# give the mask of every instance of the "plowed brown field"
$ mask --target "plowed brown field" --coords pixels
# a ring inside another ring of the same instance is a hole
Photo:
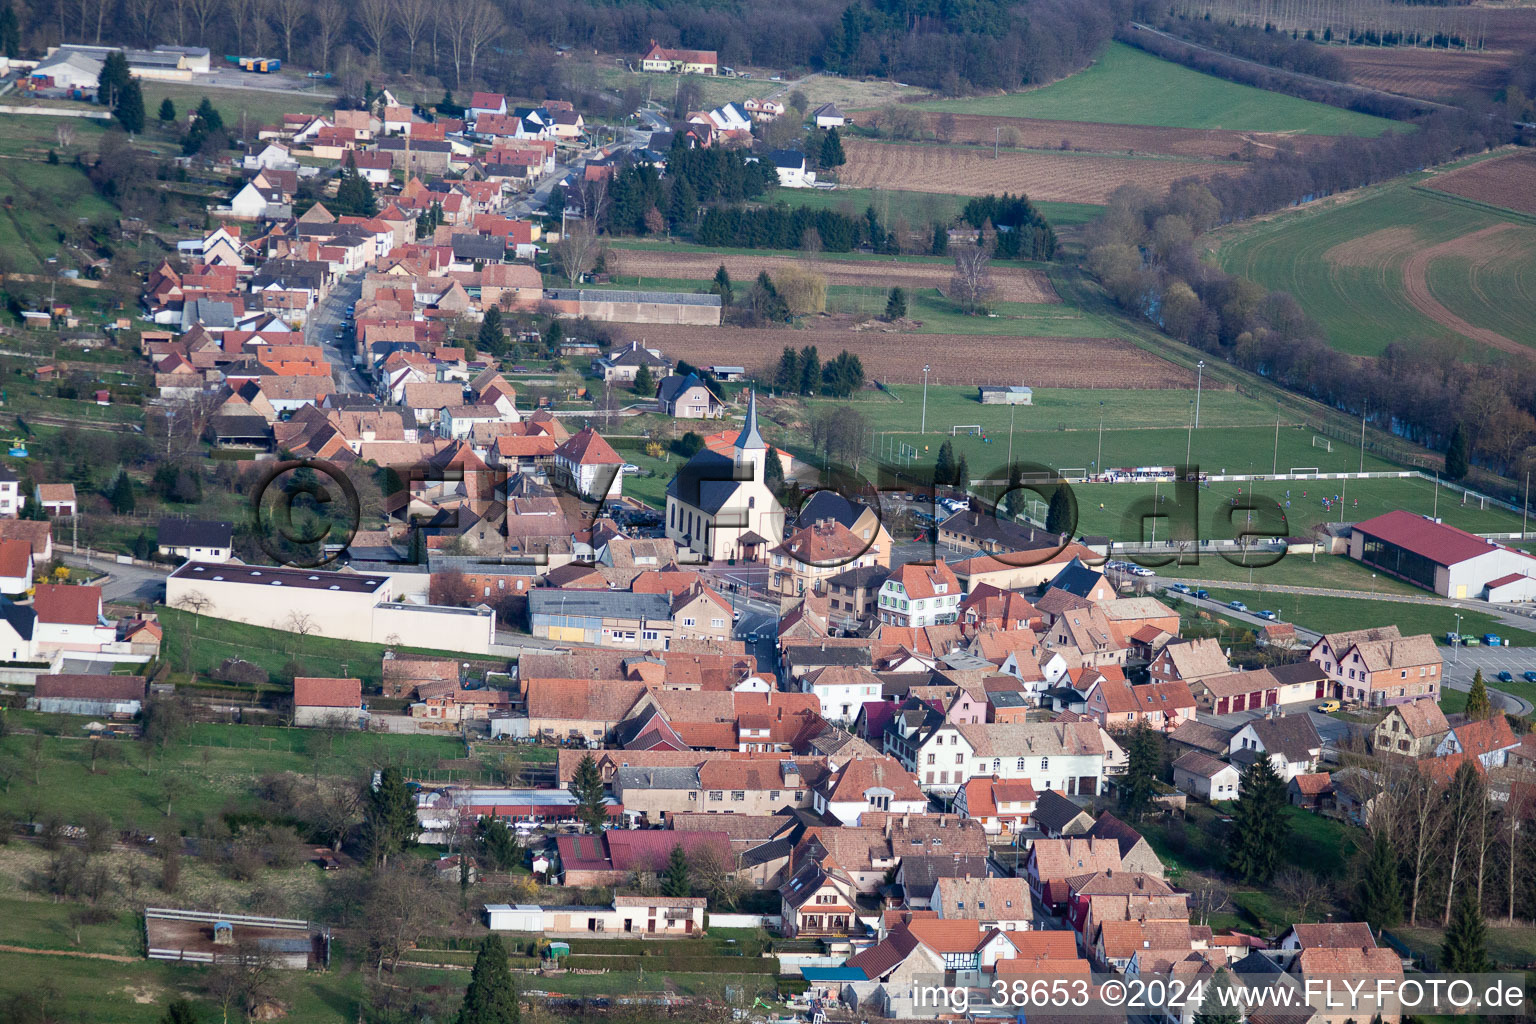
[[[1433,178],[1430,183],[1433,188],[1478,201],[1517,211],[1536,214],[1536,153],[1522,151],[1507,156],[1480,162]]]
[[[849,186],[973,195],[1007,192],[1026,194],[1031,200],[1103,204],[1116,189],[1129,183],[1160,192],[1180,178],[1232,174],[1236,166],[1180,160],[1123,158],[1076,154],[1004,153],[994,160],[991,151],[968,147],[904,145],[851,141],[844,144],[848,160],[841,181]]]
[[[1106,154],[1113,153],[1154,154],[1206,159],[1224,159],[1243,152],[1245,145],[1251,141],[1262,156],[1273,152],[1284,143],[1301,148],[1331,143],[1328,137],[1296,134],[1172,128],[954,114],[952,143],[981,143],[990,148],[999,138],[1006,147],[1012,132],[1020,147],[1034,149],[1061,149],[1064,141],[1069,149]],[[937,133],[943,114],[930,113],[925,116],[929,130]]]
[[[846,259],[824,256],[812,262],[791,257],[625,249],[614,249],[611,257],[621,275],[642,277],[712,279],[718,267],[723,263],[734,281],[748,283],[763,269],[772,275],[786,266],[810,267],[827,277],[829,284],[889,288],[897,285],[910,290],[947,288],[953,269],[950,264]],[[991,268],[1002,301],[1029,303],[1055,303],[1060,301],[1047,277],[1037,270],[993,264]]]
[[[1498,87],[1503,72],[1513,60],[1513,54],[1468,52],[1406,48],[1344,47],[1330,50],[1343,60],[1353,84],[1411,96],[1435,99],[1452,96],[1463,91],[1492,89]]]
[[[932,382],[950,384],[989,383],[996,377],[996,367],[1006,365],[1010,377],[1041,387],[1139,389],[1186,388],[1195,381],[1187,372],[1118,339],[1100,339],[923,334],[851,330],[852,318],[833,318],[809,329],[745,329],[698,327],[666,327],[645,340],[672,357],[697,364],[722,363],[741,365],[755,371],[771,371],[784,347],[817,346],[822,359],[829,359],[844,349],[859,357],[869,377],[891,383],[917,383],[923,379],[922,366],[933,366]]]

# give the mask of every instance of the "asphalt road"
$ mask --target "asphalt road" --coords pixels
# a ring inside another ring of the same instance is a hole
[[[88,559],[83,555],[64,553],[59,557],[68,565],[104,571],[110,574],[102,586],[104,601],[130,603],[142,602],[157,603],[163,601],[165,592],[165,579],[170,570],[153,569],[141,566],[116,563],[112,557],[94,556]]]
[[[371,390],[353,365],[352,333],[348,329],[340,340],[336,336],[337,330],[344,327],[347,307],[359,300],[362,288],[362,274],[354,274],[339,279],[326,298],[309,316],[304,329],[306,344],[321,346],[332,367],[338,389],[344,392],[367,393]]]

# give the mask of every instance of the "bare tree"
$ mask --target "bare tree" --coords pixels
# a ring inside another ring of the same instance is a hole
[[[175,801],[187,793],[188,787],[187,781],[179,772],[162,770],[159,779],[160,796],[164,800],[165,806],[164,815],[168,817],[172,816]]]
[[[954,257],[955,269],[950,281],[951,298],[958,302],[969,315],[980,311],[995,293],[995,287],[989,267],[989,257],[983,248],[978,247],[965,249]]]
[[[1326,880],[1313,872],[1288,864],[1277,874],[1274,883],[1278,891],[1287,898],[1298,920],[1314,920],[1321,909],[1330,902],[1331,890]]]
[[[95,42],[98,46],[102,40],[105,20],[108,14],[115,6],[115,0],[94,0],[93,8],[95,12]],[[83,24],[86,0],[82,0],[82,22]]]
[[[1191,893],[1191,908],[1198,915],[1201,926],[1208,925],[1211,917],[1225,911],[1231,904],[1230,890],[1215,876],[1199,874],[1185,876],[1184,883]]]
[[[403,955],[423,933],[445,917],[448,911],[448,901],[442,886],[420,866],[406,861],[396,861],[373,872],[369,877],[362,903],[362,910],[366,933],[369,937],[370,957],[375,964],[377,978],[387,966],[392,972]]]
[[[293,35],[299,29],[308,13],[311,5],[309,0],[272,0],[272,9],[275,20],[283,35],[284,43],[284,61],[291,62],[293,58]]]
[[[213,22],[224,5],[224,0],[184,0],[190,18],[197,27],[197,41],[199,45],[207,45],[208,27]]]
[[[1439,838],[1445,808],[1438,792],[1414,765],[1399,769],[1385,767],[1382,773],[1383,790],[1377,802],[1389,811],[1397,838],[1395,845],[1401,852],[1408,879],[1410,926],[1417,926],[1417,913],[1426,882],[1443,850]]]
[[[313,616],[294,608],[284,620],[281,628],[296,635],[302,639],[317,632],[319,627]]]
[[[209,992],[220,1005],[227,1021],[231,1008],[237,1008],[243,1012],[251,1009],[269,993],[278,976],[278,964],[273,953],[255,941],[239,940],[229,952],[220,955],[208,975]]]
[[[212,600],[200,591],[193,590],[186,593],[176,602],[177,607],[193,612],[196,619],[212,605]]]
[[[187,13],[187,0],[171,0],[170,6],[174,27],[174,42],[179,45],[185,42],[185,21]]]
[[[76,134],[74,127],[66,124],[61,124],[56,126],[56,140],[60,149],[67,151],[69,147],[73,144]]]
[[[463,63],[468,60],[470,78],[473,82],[477,60],[484,50],[504,29],[504,22],[499,13],[485,0],[461,0],[448,7],[447,20],[455,69],[455,88],[463,88]]]
[[[315,22],[315,37],[320,49],[320,66],[322,70],[330,70],[330,61],[333,45],[344,29],[347,21],[347,9],[337,0],[317,0],[313,7]]]
[[[160,19],[163,9],[160,0],[127,0],[126,9],[131,25],[140,41],[147,46],[153,45],[156,35],[156,26]]]
[[[1481,777],[1469,762],[1464,762],[1458,769],[1443,797],[1446,805],[1444,838],[1450,846],[1442,927],[1448,926],[1461,870],[1471,866],[1466,863],[1476,856],[1479,876],[1476,880],[1479,896],[1481,892],[1481,847],[1478,833],[1484,832],[1488,808],[1486,787]]]
[[[437,9],[437,5],[431,0],[398,0],[396,14],[399,27],[408,44],[408,73],[414,74],[414,54],[418,43]]]
[[[700,851],[693,860],[691,867],[700,889],[711,899],[716,907],[725,910],[733,910],[739,901],[751,888],[724,856],[712,849],[707,848]]]
[[[369,46],[375,64],[381,63],[383,47],[394,19],[395,4],[394,0],[359,0],[355,7],[359,26]],[[449,8],[450,12],[461,4],[451,4]]]
[[[556,258],[563,272],[572,286],[576,286],[584,274],[591,270],[600,244],[595,231],[588,223],[583,222],[572,226],[554,247]]]

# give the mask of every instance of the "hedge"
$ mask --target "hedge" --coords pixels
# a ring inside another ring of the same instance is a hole
[[[603,969],[628,972],[642,969],[672,973],[700,973],[754,975],[776,975],[780,969],[778,959],[720,956],[672,957],[661,958],[630,956],[574,955],[570,958],[570,967],[578,969]]]

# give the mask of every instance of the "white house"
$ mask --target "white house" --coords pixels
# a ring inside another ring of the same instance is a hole
[[[20,490],[20,479],[12,470],[0,464],[0,516],[7,517],[14,517],[19,514],[22,507],[22,498]]]
[[[806,674],[800,679],[802,692],[815,694],[821,702],[822,716],[833,723],[851,723],[864,703],[881,700],[882,686],[881,680],[866,668],[853,666],[827,666]]]
[[[812,795],[813,807],[818,814],[829,814],[843,825],[857,825],[864,812],[925,813],[928,807],[928,800],[914,782],[911,774],[894,758],[887,756],[856,756],[826,776],[814,787]]]
[[[174,519],[164,519],[157,526],[157,548],[160,555],[171,555],[198,562],[227,562],[232,556],[233,524],[228,522]]]
[[[549,936],[578,935],[587,938],[606,936],[616,938],[638,935],[687,935],[703,933],[706,899],[700,897],[616,896],[611,906],[484,904],[487,925],[491,931],[517,931]]]
[[[962,589],[952,570],[942,560],[931,564],[908,563],[901,566],[883,583],[877,599],[880,622],[916,628],[951,623],[957,619]]]
[[[1485,719],[1465,722],[1449,731],[1441,740],[1435,749],[1434,756],[1443,757],[1460,754],[1475,756],[1485,768],[1503,767],[1507,762],[1509,751],[1519,745],[1518,739],[1514,736],[1507,719],[1501,714]]]
[[[1102,787],[1108,751],[1101,728],[1092,721],[1071,722],[993,723],[945,723],[935,728],[903,763],[917,776],[919,783],[927,792],[951,797],[972,778],[990,776],[1001,780],[1026,779],[1037,793],[1052,789],[1071,795],[1097,795]]]
[[[1314,772],[1321,755],[1322,740],[1306,714],[1253,720],[1246,723],[1230,738],[1228,754],[1241,762],[1261,754],[1267,755],[1277,775],[1286,782],[1298,775]]]
[[[1240,773],[1235,766],[1198,751],[1188,751],[1173,762],[1173,784],[1180,791],[1207,801],[1232,800],[1237,798]]]
[[[363,703],[360,678],[296,677],[294,681],[294,725],[339,728],[356,728],[366,726],[368,713]]]
[[[621,471],[624,461],[594,429],[587,426],[555,448],[552,463],[552,478],[581,496],[593,499],[616,499],[622,496],[623,475]]]
[[[768,154],[767,158],[774,164],[777,173],[780,186],[790,188],[814,188],[816,177],[815,172],[808,169],[805,153],[795,150],[777,150]]]
[[[845,126],[846,122],[845,115],[833,104],[829,102],[818,107],[812,113],[815,127],[822,129]]]
[[[241,219],[256,220],[266,215],[270,207],[283,205],[280,191],[273,189],[263,189],[253,182],[247,182],[228,203],[228,215]]]
[[[249,153],[243,158],[242,165],[245,170],[265,170],[269,169],[296,170],[299,165],[286,147],[279,143],[271,142],[257,152]]]
[[[24,593],[32,586],[34,567],[33,553],[31,544],[24,540],[0,540],[0,594],[11,595],[19,595]]]
[[[98,652],[116,641],[116,627],[104,617],[101,588],[96,586],[49,584],[38,584],[34,593],[33,608],[36,616],[35,639],[37,649],[45,655],[57,651]]]

